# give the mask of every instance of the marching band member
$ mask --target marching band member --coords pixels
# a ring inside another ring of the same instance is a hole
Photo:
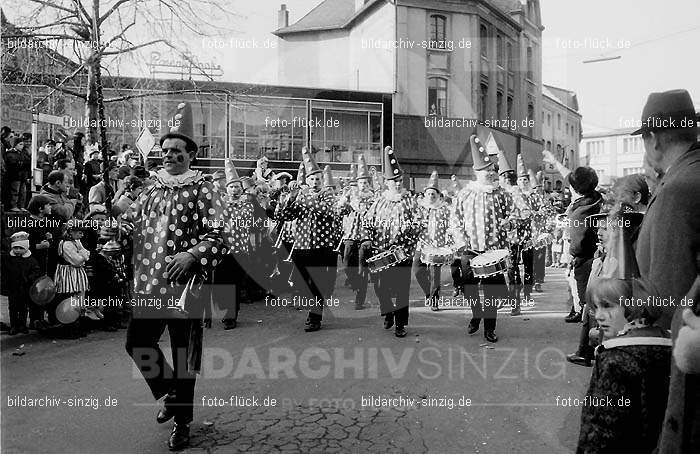
[[[213,298],[225,312],[222,321],[225,330],[235,329],[237,323],[237,319],[246,286],[246,269],[249,262],[250,247],[249,238],[250,230],[253,220],[253,206],[243,196],[243,186],[237,171],[232,161],[226,161],[225,166],[226,192],[225,200],[228,210],[226,220],[229,232],[228,239],[230,247],[228,254],[223,257],[222,261],[214,272],[214,279]]]
[[[278,234],[274,249],[277,262],[277,273],[273,272],[272,278],[278,273],[287,279],[287,284],[290,288],[294,286],[293,279],[294,266],[292,260],[292,255],[294,239],[295,220],[287,221],[282,220],[277,216],[282,212],[277,210],[278,206],[286,204],[290,195],[290,190],[294,187],[300,187],[305,184],[305,171],[303,162],[299,164],[296,180],[292,181],[281,189],[274,207],[271,206],[268,210],[268,217],[277,221],[276,229]],[[284,259],[289,256],[291,259]]]
[[[484,321],[484,338],[490,342],[497,342],[498,338],[495,332],[498,304],[509,295],[504,275],[500,274],[480,279],[475,278],[471,272],[469,263],[477,254],[496,249],[507,249],[506,235],[501,226],[501,221],[508,218],[512,209],[512,199],[497,183],[497,173],[492,160],[487,154],[476,135],[472,135],[470,139],[473,167],[477,179],[461,190],[456,196],[457,200],[450,226],[463,237],[459,242],[465,241],[468,251],[462,255],[463,292],[472,304],[473,317],[468,325],[468,334],[473,334],[478,330],[482,317]],[[481,282],[485,299],[481,302],[477,284]]]
[[[380,303],[381,315],[385,317],[384,326],[388,330],[395,324],[395,336],[404,338],[407,334],[405,327],[408,323],[409,309],[409,293],[411,278],[411,268],[412,260],[422,227],[421,213],[415,200],[403,186],[403,172],[391,147],[386,147],[384,151],[385,157],[385,165],[384,178],[387,189],[374,202],[365,215],[364,221],[374,248],[377,252],[385,252],[397,247],[401,248],[403,253],[398,256],[404,258],[392,266],[378,273],[375,284],[375,291]],[[395,297],[395,303],[391,300]]]
[[[327,298],[330,298],[335,285],[337,256],[334,249],[339,239],[336,217],[334,195],[329,191],[322,191],[322,171],[307,149],[303,147],[302,151],[307,187],[301,189],[295,185],[290,191],[289,199],[283,204],[278,205],[276,217],[281,220],[295,220],[293,260],[301,276],[303,283],[301,291],[307,294],[311,303],[305,331],[311,332],[320,330],[324,305]]]
[[[451,209],[440,196],[439,179],[437,171],[433,171],[427,185],[424,190],[424,197],[418,202],[419,208],[422,212],[421,217],[426,221],[426,228],[422,233],[414,255],[413,263],[414,275],[425,295],[425,302],[434,311],[439,310],[438,303],[439,297],[441,264],[425,263],[421,260],[421,253],[425,247],[440,248],[452,246],[452,237],[448,231]]]
[[[518,175],[518,185],[524,194],[532,212],[531,228],[532,234],[532,241],[538,240],[543,234],[550,233],[548,219],[553,214],[545,202],[541,192],[541,185],[536,173],[532,169],[528,169],[527,172]],[[534,284],[534,290],[538,292],[543,292],[541,287],[544,282],[547,245],[539,245],[535,244],[532,249],[532,276]]]
[[[343,262],[348,280],[355,293],[355,309],[360,310],[365,308],[365,303],[369,278],[366,266],[366,260],[371,252],[371,242],[363,221],[364,215],[373,203],[375,198],[374,192],[371,188],[371,177],[364,156],[360,155],[358,159],[358,169],[356,173],[351,170],[351,178],[349,188],[339,199],[338,204],[347,214],[343,237]]]
[[[500,185],[511,197],[517,210],[513,211],[505,226],[507,240],[511,254],[511,264],[508,275],[510,283],[509,299],[511,300],[511,315],[516,316],[521,314],[521,291],[523,290],[525,301],[529,300],[532,287],[532,260],[531,239],[531,219],[532,213],[526,198],[518,184],[518,176],[523,174],[527,175],[521,155],[517,154],[517,175],[508,162],[504,152],[499,149],[499,175]],[[524,275],[521,279],[520,266],[523,261]]]
[[[462,295],[462,288],[463,284],[461,255],[456,254],[450,267],[454,290],[453,297],[456,298]],[[462,186],[456,175],[451,175],[451,185],[450,196],[451,200],[450,207],[451,213],[454,212],[456,206],[457,200],[456,196],[462,188]]]
[[[227,250],[225,227],[225,204],[208,176],[189,168],[198,150],[193,134],[192,110],[188,103],[179,103],[173,128],[160,139],[164,168],[155,175],[156,182],[140,195],[133,211],[134,223],[134,290],[144,304],[136,303],[127,331],[126,350],[141,371],[155,399],[165,398],[163,407],[157,415],[157,422],[164,423],[174,417],[175,421],[168,443],[170,450],[183,449],[189,445],[189,425],[193,418],[193,400],[196,376],[201,364],[204,302],[193,288],[198,286],[197,277],[207,274],[211,267],[215,267]],[[169,365],[158,343],[167,325],[169,334],[173,365]],[[181,310],[175,311],[167,307],[171,301],[179,303]],[[173,316],[174,311],[187,316]],[[184,308],[184,296],[189,305]]]

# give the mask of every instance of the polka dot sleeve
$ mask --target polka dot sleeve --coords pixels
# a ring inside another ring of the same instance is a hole
[[[197,194],[196,209],[196,214],[191,217],[198,222],[196,238],[199,242],[186,251],[193,255],[201,266],[206,267],[215,266],[227,251],[228,245],[228,235],[224,232],[227,227],[226,216],[227,211],[224,201],[219,192],[214,189],[213,184],[209,181],[203,181]]]

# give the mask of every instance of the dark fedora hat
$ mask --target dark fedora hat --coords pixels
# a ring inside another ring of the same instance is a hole
[[[677,89],[664,92],[656,92],[650,94],[643,109],[641,121],[641,128],[631,133],[631,135],[636,135],[651,131],[669,129],[693,128],[698,126],[694,105],[690,95],[687,90],[681,89]]]

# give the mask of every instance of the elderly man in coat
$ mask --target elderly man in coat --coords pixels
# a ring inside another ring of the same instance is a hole
[[[674,344],[683,325],[684,297],[698,274],[696,257],[700,249],[700,145],[697,141],[698,132],[694,105],[687,90],[675,90],[661,93],[651,93],[642,113],[642,128],[632,134],[642,134],[646,153],[644,157],[661,179],[651,199],[639,234],[636,255],[641,275],[658,289],[661,303],[656,306],[662,313],[658,324],[671,329]],[[700,452],[700,375],[680,372],[675,361],[671,365],[669,396],[659,447],[660,454]]]

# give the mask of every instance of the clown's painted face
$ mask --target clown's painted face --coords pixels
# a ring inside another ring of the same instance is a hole
[[[185,173],[189,169],[192,158],[192,155],[186,149],[186,143],[184,140],[177,138],[168,138],[164,140],[162,147],[164,169],[171,175],[177,175]]]
[[[321,189],[322,185],[322,175],[319,171],[318,173],[313,174],[306,177],[306,184],[311,188],[316,190]]]

